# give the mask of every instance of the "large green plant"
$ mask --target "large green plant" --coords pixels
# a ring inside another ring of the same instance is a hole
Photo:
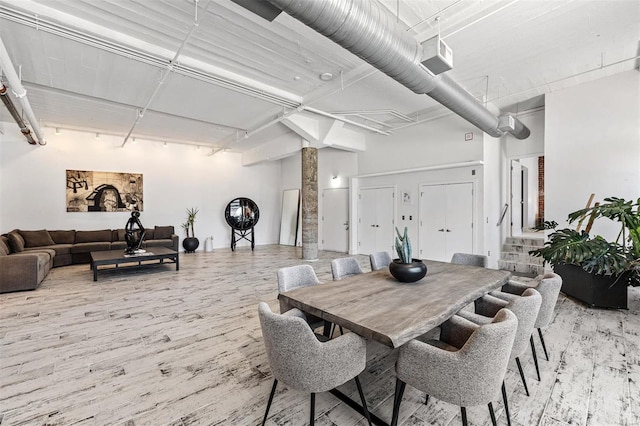
[[[558,230],[551,234],[544,247],[530,252],[532,255],[541,257],[552,265],[563,264],[577,265],[590,273],[619,276],[629,278],[629,285],[640,286],[640,199],[631,202],[621,198],[611,197],[605,199],[600,205],[575,211],[568,216],[569,223],[585,219],[594,220],[601,218],[606,218],[619,223],[621,228],[616,240],[612,242],[608,241],[601,236],[592,237],[584,231],[579,232],[572,229],[564,229]]]

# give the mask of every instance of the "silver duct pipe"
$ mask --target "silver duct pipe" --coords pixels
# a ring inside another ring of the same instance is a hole
[[[12,100],[8,95],[6,85],[5,87],[3,83],[0,87],[0,97],[11,115],[16,123],[19,127],[21,132],[26,138],[28,143],[34,145],[37,143],[33,138],[30,130],[18,112]]]
[[[14,68],[2,39],[0,37],[0,71],[3,71],[7,80],[9,86],[16,95],[22,107],[23,111],[26,116],[28,121],[37,137],[38,141],[37,142],[41,145],[45,145],[46,143],[44,136],[26,95],[26,91],[22,85],[18,76]]]
[[[499,127],[499,119],[482,105],[477,99],[449,77],[443,74],[435,76],[422,65],[422,47],[415,38],[400,28],[392,15],[375,1],[367,0],[268,0],[274,5],[340,45],[416,93],[426,94],[493,137],[502,136],[506,130],[518,139],[526,139],[531,131],[512,115],[508,121],[517,124],[511,127]]]

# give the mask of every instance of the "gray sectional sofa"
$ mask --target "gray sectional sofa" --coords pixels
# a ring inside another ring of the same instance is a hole
[[[110,229],[91,231],[61,230],[38,230],[34,231],[20,230],[15,230],[0,236],[0,293],[36,289],[44,279],[51,268],[73,264],[90,263],[90,251],[114,250],[125,249],[126,245],[124,229],[108,230]],[[157,226],[153,228],[145,228],[146,233],[142,248],[148,248],[162,246],[178,251],[179,238],[174,232],[174,226]]]

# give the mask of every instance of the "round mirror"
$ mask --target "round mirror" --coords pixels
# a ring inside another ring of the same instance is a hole
[[[236,230],[246,230],[255,226],[259,219],[259,210],[255,202],[247,198],[237,198],[229,202],[225,210],[225,219],[229,226]]]

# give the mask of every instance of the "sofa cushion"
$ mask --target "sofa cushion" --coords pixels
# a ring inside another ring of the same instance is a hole
[[[151,240],[156,238],[154,229],[146,228],[145,229],[145,235],[144,240]]]
[[[71,247],[73,247],[73,244],[53,244],[55,245],[48,246],[29,248],[25,248],[25,253],[41,250],[53,250],[56,256],[59,255],[70,254]]]
[[[1,237],[0,235],[0,256],[2,256],[7,255],[11,253],[11,249],[10,247],[8,238],[6,236],[2,235]]]
[[[111,242],[111,230],[107,229],[106,230],[88,231],[76,231],[75,239],[75,243],[80,243],[103,242]]]
[[[17,230],[13,230],[7,235],[12,252],[17,253],[24,251],[25,241]]]
[[[77,243],[73,245],[70,249],[71,254],[88,253],[92,251],[102,251],[111,249],[111,242],[86,242],[84,243]]]
[[[49,232],[51,237],[55,244],[71,244],[75,243],[75,238],[76,230],[54,230]]]
[[[127,241],[125,240],[126,230],[124,229],[118,229],[116,230],[117,236],[117,240],[111,240],[114,241]]]
[[[154,233],[154,238],[157,239],[170,239],[172,234],[173,234],[173,226],[155,226]]]
[[[172,249],[173,247],[173,241],[170,239],[156,239],[152,240],[145,240],[143,243],[143,248],[162,247],[164,247]]]
[[[55,243],[47,230],[42,230],[28,231],[20,230],[19,233],[23,238],[25,242],[25,248],[29,248],[47,246],[54,245]]]

